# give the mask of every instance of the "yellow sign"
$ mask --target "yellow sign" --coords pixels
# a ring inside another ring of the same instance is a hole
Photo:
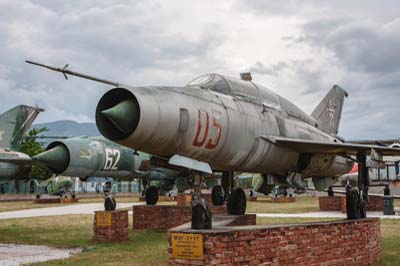
[[[96,215],[96,225],[99,226],[111,226],[112,222],[112,217],[110,212],[97,212]]]
[[[200,234],[194,234],[176,233],[172,233],[171,237],[172,247],[172,256],[175,258],[180,259],[203,260],[203,236]]]

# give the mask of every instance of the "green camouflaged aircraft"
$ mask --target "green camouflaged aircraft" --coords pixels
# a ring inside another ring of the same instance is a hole
[[[38,187],[41,194],[46,194],[58,196],[62,197],[71,192],[73,181],[72,183],[71,177],[59,176],[52,176],[52,177],[40,183]],[[38,197],[40,197],[40,194],[38,194]]]
[[[44,110],[38,107],[23,105],[19,105],[0,115],[0,180],[17,179],[27,180],[32,184],[33,180],[31,180],[29,175],[32,163],[30,156],[24,153],[19,152],[22,140],[38,114]],[[18,187],[15,189],[19,190]]]

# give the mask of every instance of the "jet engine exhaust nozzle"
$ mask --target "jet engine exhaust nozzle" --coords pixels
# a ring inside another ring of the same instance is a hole
[[[40,162],[46,164],[48,168],[52,171],[57,174],[63,173],[68,167],[70,159],[68,150],[65,146],[61,144],[62,145],[55,145],[51,147],[50,148],[49,146],[47,150],[32,157],[32,159]]]
[[[124,139],[130,136],[138,126],[140,117],[140,109],[139,104],[135,96],[129,91],[123,88],[114,88],[103,95],[98,104],[96,110],[96,124],[101,134],[105,137],[111,140],[116,141]]]

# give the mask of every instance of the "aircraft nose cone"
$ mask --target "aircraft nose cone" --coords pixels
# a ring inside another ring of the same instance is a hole
[[[58,145],[56,146],[32,157],[32,159],[40,162],[45,164],[51,170],[57,174],[59,174],[65,171],[68,166],[69,162],[69,154],[66,148],[62,145]]]
[[[139,121],[140,114],[138,106],[134,101],[130,100],[125,100],[108,109],[101,111],[102,114],[109,119],[116,128],[125,134],[130,134],[136,127]]]

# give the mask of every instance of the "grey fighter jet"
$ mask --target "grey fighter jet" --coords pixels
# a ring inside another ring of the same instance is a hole
[[[348,188],[348,218],[356,218],[365,217],[365,205],[368,200],[368,189],[369,183],[366,157],[371,153],[371,159],[380,161],[383,155],[400,155],[400,149],[379,146],[347,143],[337,136],[342,108],[347,92],[336,84],[320,102],[309,116],[294,104],[265,87],[247,80],[238,79],[216,74],[206,74],[195,79],[184,86],[176,87],[133,87],[71,71],[65,68],[59,68],[28,62],[53,70],[105,83],[115,87],[103,95],[96,108],[96,123],[99,130],[104,137],[131,148],[169,158],[169,163],[192,169],[198,173],[196,187],[200,186],[203,172],[222,171],[224,191],[228,195],[228,209],[231,214],[244,214],[246,206],[246,199],[243,190],[232,186],[233,171],[248,172],[256,172],[285,177],[295,173],[299,174],[304,178],[312,177],[317,189],[327,188],[334,183],[337,177],[349,171],[355,161],[359,164],[359,177],[358,189]],[[199,188],[194,191],[192,205],[192,229],[211,228],[211,215]]]

